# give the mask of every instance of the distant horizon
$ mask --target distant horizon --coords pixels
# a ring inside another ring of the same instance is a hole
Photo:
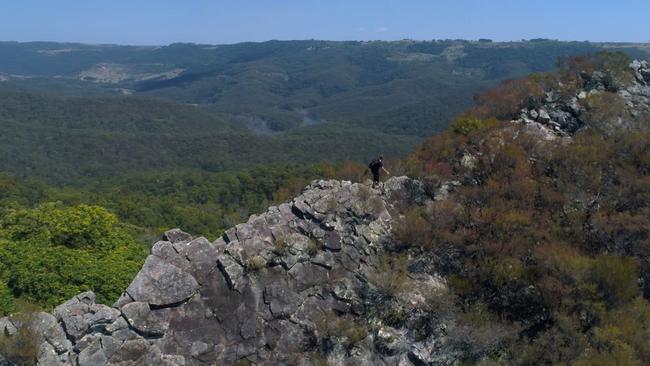
[[[465,39],[458,38],[454,39],[416,39],[412,38],[394,39],[344,39],[340,40],[330,39],[318,39],[314,38],[308,39],[274,39],[247,41],[241,41],[225,43],[210,43],[190,41],[179,41],[156,44],[106,43],[99,43],[76,41],[50,40],[6,40],[0,39],[0,43],[22,43],[26,44],[33,43],[44,43],[75,44],[89,46],[114,46],[137,47],[163,47],[175,44],[187,44],[213,46],[223,46],[250,43],[285,42],[300,42],[311,41],[334,42],[399,42],[406,41],[421,42],[444,41],[472,42],[479,43],[483,40],[488,40],[493,43],[511,43],[534,42],[539,40],[570,43],[573,42],[581,43],[608,44],[646,44],[650,45],[650,41],[607,41],[587,40],[553,39],[539,37],[537,38],[505,40],[498,40],[487,38]]]
[[[646,18],[650,11],[650,2],[642,0],[629,0],[622,4],[604,0],[581,0],[570,2],[559,0],[501,0],[497,3],[483,0],[410,0],[399,2],[388,0],[312,0],[249,0],[244,3],[224,0],[190,0],[183,3],[171,0],[152,0],[99,2],[80,0],[64,0],[53,2],[42,0],[4,1],[0,9],[0,34],[4,38],[21,42],[49,42],[146,46],[158,46],[181,42],[186,43],[221,45],[273,40],[396,41],[404,39],[425,40],[461,39],[465,40],[492,39],[496,42],[517,42],[523,39],[545,38],[554,40],[602,43],[648,43],[650,39],[650,24]]]

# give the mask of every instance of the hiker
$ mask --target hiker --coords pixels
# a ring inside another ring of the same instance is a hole
[[[378,158],[373,160],[368,166],[372,173],[373,177],[373,181],[372,188],[376,188],[376,187],[379,183],[379,175],[380,169],[384,171],[386,174],[390,175],[390,172],[385,169],[383,165],[383,157],[381,154]]]

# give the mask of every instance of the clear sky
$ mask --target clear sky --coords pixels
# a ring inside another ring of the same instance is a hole
[[[121,0],[0,0],[0,40],[32,41],[43,40],[94,43],[140,44],[155,45],[176,42],[188,42],[216,44],[275,39],[392,40],[408,38],[421,40],[455,38],[469,39],[488,38],[496,40],[515,40],[537,38],[547,38],[563,40],[620,41],[650,42],[650,0],[389,0]]]

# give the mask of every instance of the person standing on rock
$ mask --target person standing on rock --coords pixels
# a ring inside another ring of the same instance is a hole
[[[380,170],[383,170],[386,174],[390,175],[390,172],[385,169],[383,165],[383,157],[381,154],[380,156],[369,163],[368,167],[372,173],[373,177],[373,181],[372,188],[376,188],[379,183],[379,176]]]

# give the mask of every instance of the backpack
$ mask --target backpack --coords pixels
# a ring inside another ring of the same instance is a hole
[[[372,171],[378,171],[383,165],[383,163],[378,159],[374,159],[368,166],[368,168]]]

